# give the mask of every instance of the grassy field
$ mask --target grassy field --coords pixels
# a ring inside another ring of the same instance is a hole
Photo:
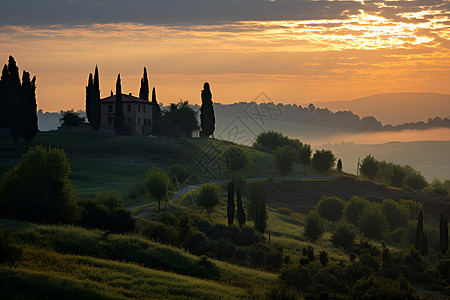
[[[118,137],[49,131],[51,132],[39,132],[30,145],[41,145],[63,148],[67,154],[71,163],[72,171],[70,178],[75,186],[78,194],[85,197],[90,197],[109,190],[117,190],[124,198],[126,206],[138,205],[149,201],[142,192],[136,195],[148,169],[153,166],[157,166],[167,170],[172,164],[182,164],[191,175],[188,183],[192,184],[227,179],[231,176],[227,171],[223,172],[217,166],[222,154],[231,143],[224,141],[209,139],[186,139],[152,138],[141,136],[124,136]],[[247,150],[253,158],[253,164],[245,168],[244,173],[247,178],[279,176],[275,168],[275,160],[272,154],[262,152],[243,146],[236,146]],[[0,174],[2,174],[17,163],[23,153],[30,147],[21,141],[16,146],[11,136],[0,136]],[[292,176],[305,176],[319,175],[308,167],[305,174],[302,166],[295,164]],[[205,166],[210,171],[205,172]]]
[[[204,298],[213,299],[219,296],[225,298],[248,298],[260,296],[278,281],[276,274],[269,273],[237,266],[212,259],[203,260],[180,249],[155,243],[136,235],[106,234],[98,230],[88,230],[72,226],[40,225],[19,221],[2,219],[0,224],[24,250],[24,257],[15,268],[2,267],[0,272],[7,280],[0,281],[0,288],[8,290],[12,286],[26,286],[23,290],[24,296],[28,296],[27,291],[41,291],[45,296],[50,291],[72,292],[76,295],[85,295],[89,298],[111,298],[115,299],[130,298]]]

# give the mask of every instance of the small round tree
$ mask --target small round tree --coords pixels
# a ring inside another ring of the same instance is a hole
[[[239,147],[233,145],[228,147],[222,155],[221,158],[222,163],[224,164],[226,169],[233,171],[231,172],[236,172],[244,168],[248,165],[252,163],[252,159],[249,153],[245,150]]]
[[[316,150],[316,151],[312,159],[312,168],[322,173],[326,173],[327,172],[334,166],[336,158],[333,153],[329,150]]]
[[[384,233],[388,226],[383,210],[381,209],[381,205],[375,203],[371,203],[368,207],[365,208],[362,215],[358,221],[358,226],[361,232],[367,237],[377,239],[381,239]]]
[[[390,230],[394,230],[399,227],[402,226],[406,226],[407,223],[409,218],[409,213],[408,209],[404,206],[393,200],[389,199],[384,199],[381,205],[384,213],[388,222]]]
[[[316,211],[312,211],[308,214],[307,218],[306,223],[304,230],[304,236],[308,239],[314,242],[315,241],[319,238],[321,237],[325,230],[324,227],[323,223],[320,217]]]
[[[206,184],[201,187],[198,199],[197,205],[202,207],[206,209],[208,217],[211,218],[212,213],[214,210],[214,206],[215,206],[219,203],[220,197],[220,189],[216,185],[210,184]]]
[[[342,223],[337,226],[337,227],[331,239],[332,244],[336,247],[341,247],[345,249],[349,249],[353,244],[353,242],[355,238],[355,234],[348,224]]]
[[[331,196],[333,197],[323,195],[318,203],[316,207],[317,211],[321,217],[334,222],[342,219],[345,202],[341,199],[335,196]]]
[[[276,164],[277,168],[282,176],[284,177],[290,173],[291,173],[294,161],[298,160],[297,159],[297,153],[295,149],[291,146],[287,145],[280,147],[273,152],[275,154],[276,158]]]
[[[371,180],[373,180],[379,169],[379,165],[378,161],[376,161],[374,157],[370,155],[367,155],[362,161],[360,168],[360,170],[361,174],[367,177]]]
[[[166,207],[167,201],[169,197],[169,193],[172,188],[172,183],[168,175],[160,168],[156,167],[152,167],[147,173],[144,182],[144,186],[147,192],[148,197],[156,199],[158,202],[158,209],[161,210],[161,201],[164,201]]]
[[[73,187],[68,177],[71,173],[71,169],[68,158],[63,149],[53,148],[46,148],[42,146],[36,146],[31,148],[22,157],[18,164],[7,172],[2,181],[0,189],[0,212],[3,217],[15,218],[46,223],[65,223],[75,221],[79,216],[79,209],[76,203],[75,195]]]
[[[351,198],[345,205],[343,215],[344,213],[344,219],[348,222],[354,224],[352,225],[357,225],[358,221],[358,219],[362,214],[365,208],[369,205],[369,201],[360,197],[356,196],[352,196]]]

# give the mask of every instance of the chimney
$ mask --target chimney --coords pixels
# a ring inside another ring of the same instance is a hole
[[[129,93],[129,96],[132,96],[132,93]]]

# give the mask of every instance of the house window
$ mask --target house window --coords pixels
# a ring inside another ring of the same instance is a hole
[[[147,126],[147,119],[144,119],[144,126]],[[144,107],[145,109],[145,106]]]
[[[140,125],[141,121],[140,117],[139,119],[138,117],[138,125]]]
[[[138,105],[138,112],[140,112],[140,105]]]
[[[131,110],[131,105],[128,105],[128,112],[132,111]]]
[[[108,112],[112,112],[113,110],[113,106],[112,105],[108,105]]]
[[[127,120],[128,124],[132,123],[131,122],[131,119],[129,117]]]

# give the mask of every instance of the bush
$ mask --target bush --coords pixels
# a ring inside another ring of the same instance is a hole
[[[357,196],[352,196],[350,200],[345,205],[343,213],[344,217],[345,220],[350,223],[356,226],[358,222],[358,218],[362,215],[364,209],[369,205],[369,201]]]
[[[310,240],[312,241],[316,241],[317,239],[321,237],[324,232],[325,231],[324,226],[320,217],[316,211],[312,211],[308,214],[307,218],[306,223],[304,230],[304,236]]]
[[[386,218],[379,204],[372,203],[364,209],[363,213],[358,222],[358,226],[361,232],[367,237],[377,239],[381,239],[384,233],[387,228],[387,223]]]
[[[345,203],[343,200],[335,196],[329,197],[330,196],[325,196],[323,195],[318,203],[316,207],[317,211],[321,217],[334,222],[334,221],[338,221],[342,219],[343,211]]]
[[[74,190],[69,178],[71,170],[68,158],[63,149],[53,148],[46,148],[42,146],[34,146],[25,153],[17,165],[8,171],[6,173],[1,183],[0,192],[0,213],[3,217],[23,219],[23,220],[48,223],[64,223],[76,221],[79,216],[79,209],[76,203]]]
[[[386,199],[382,202],[381,206],[384,213],[388,222],[390,230],[394,230],[399,227],[404,226],[407,224],[409,216],[409,212],[407,208],[394,201],[390,199]]]
[[[145,226],[142,232],[145,237],[156,242],[163,244],[176,246],[180,244],[178,241],[178,232],[172,227],[157,221],[148,221]],[[200,253],[203,254],[205,253]]]
[[[343,223],[345,224],[339,224],[336,229],[335,232],[332,236],[331,240],[332,244],[336,247],[341,247],[345,249],[350,249],[353,244],[355,238],[355,234],[348,224]]]
[[[398,205],[405,207],[409,213],[409,219],[412,220],[416,220],[416,219],[419,214],[422,209],[423,211],[423,204],[413,200],[400,199],[398,203],[400,204]]]
[[[416,190],[421,190],[427,186],[428,184],[423,175],[418,171],[411,168],[409,168],[405,180],[405,184],[406,186]]]
[[[290,174],[292,170],[293,164],[297,159],[297,152],[292,146],[286,145],[276,149],[273,153],[275,154],[276,158],[276,166],[281,175],[284,177]]]
[[[379,169],[379,163],[373,156],[369,155],[368,155],[362,160],[361,164],[360,169],[361,174],[367,177],[371,180],[373,180]]]
[[[322,173],[325,173],[329,171],[334,166],[336,158],[333,153],[329,150],[316,150],[315,154],[313,155],[312,162],[312,168]]]
[[[253,147],[264,151],[271,152],[279,147],[290,144],[290,140],[288,137],[284,136],[280,133],[270,130],[269,131],[260,133],[256,138],[254,144],[253,142]]]
[[[124,207],[122,196],[116,192],[109,192],[107,193],[103,193],[92,199],[85,199],[78,201],[81,208],[81,217],[79,223],[81,225],[88,228],[96,228],[120,233],[133,231],[135,227],[135,221],[129,210]]]
[[[236,172],[244,168],[252,163],[252,159],[250,155],[246,150],[241,148],[237,146],[231,145],[226,149],[221,158],[225,165],[225,168],[232,171],[232,172]]]
[[[9,235],[0,227],[0,265],[13,265],[21,259],[22,255],[22,248],[20,248],[14,245]]]

